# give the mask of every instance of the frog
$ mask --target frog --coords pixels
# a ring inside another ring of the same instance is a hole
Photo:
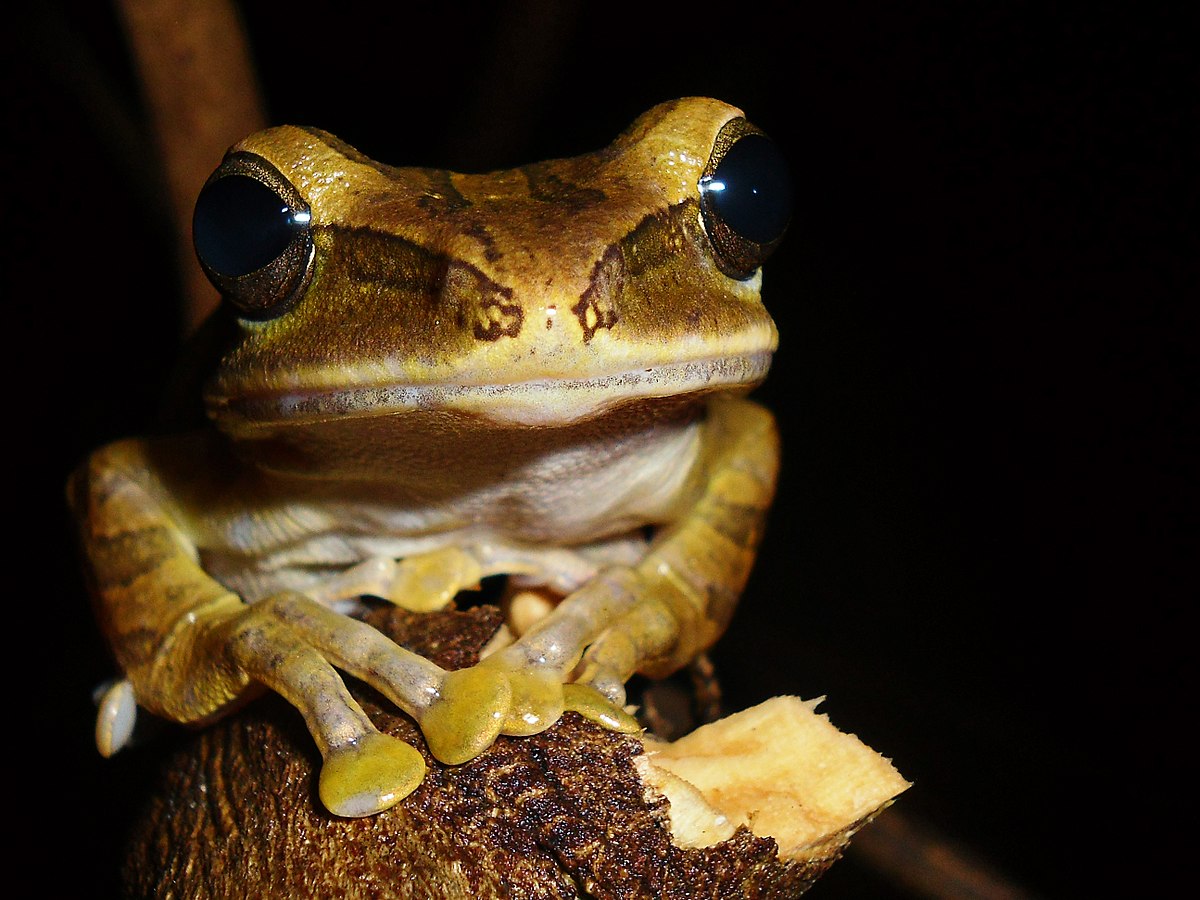
[[[93,452],[72,476],[68,490],[98,621],[120,672],[100,698],[95,741],[105,756],[127,744],[139,709],[173,722],[202,727],[272,690],[298,711],[319,750],[318,799],[336,817],[369,817],[393,806],[422,784],[428,763],[416,746],[379,731],[345,686],[347,674],[370,686],[416,722],[432,758],[450,767],[470,763],[502,737],[518,739],[545,731],[570,710],[618,733],[641,730],[625,699],[633,675],[661,678],[686,666],[723,634],[749,578],[775,488],[780,450],[775,417],[747,395],[765,378],[779,338],[761,297],[762,263],[780,243],[790,220],[790,180],[781,151],[739,108],[696,96],[654,106],[601,151],[483,174],[383,165],[320,129],[285,125],[254,133],[231,147],[198,196],[192,230],[199,263],[220,292],[229,333],[203,386],[203,424],[177,433],[118,440]],[[476,665],[448,671],[391,640],[362,620],[371,603],[430,613],[499,580],[508,594],[507,621]]]

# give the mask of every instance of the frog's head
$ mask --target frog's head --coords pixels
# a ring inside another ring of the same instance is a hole
[[[596,153],[482,175],[380,165],[322,131],[284,126],[255,134],[233,147],[202,192],[195,215],[196,246],[204,269],[239,315],[239,336],[207,390],[208,410],[222,427],[239,435],[293,424],[433,408],[477,414],[505,424],[557,425],[583,420],[629,400],[750,388],[764,377],[777,341],[775,326],[760,300],[760,264],[781,239],[788,218],[789,182],[777,149],[734,108],[713,100],[688,99],[660,105],[642,116],[610,146]]]

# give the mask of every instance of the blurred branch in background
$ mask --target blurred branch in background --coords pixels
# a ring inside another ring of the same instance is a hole
[[[854,836],[848,857],[874,870],[888,881],[912,896],[937,900],[1034,900],[1034,895],[1012,884],[971,850],[956,844],[927,824],[920,824],[901,809],[892,808]]]
[[[191,247],[191,217],[195,199],[207,177],[230,145],[263,126],[265,119],[246,37],[237,10],[226,0],[211,0],[199,4],[178,0],[120,0],[117,4],[132,53],[165,173],[171,212],[178,238],[177,261],[185,295],[184,328],[190,333],[215,307],[219,297],[199,267]]]

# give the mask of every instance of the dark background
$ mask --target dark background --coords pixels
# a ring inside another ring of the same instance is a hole
[[[1195,802],[1182,773],[1194,704],[1185,586],[1184,525],[1195,525],[1195,503],[1184,492],[1184,375],[1195,347],[1184,313],[1194,307],[1195,218],[1184,228],[1183,182],[1197,159],[1182,126],[1195,112],[1194,34],[1140,5],[1121,10],[1042,4],[668,4],[515,4],[496,8],[449,3],[417,16],[398,4],[338,3],[316,14],[287,3],[253,3],[248,22],[272,121],[320,125],[384,162],[482,170],[599,148],[654,102],[699,93],[733,102],[781,144],[794,169],[797,214],[787,241],[765,268],[764,296],[783,334],[775,368],[759,396],[780,415],[786,465],[759,567],[716,660],[734,709],[780,693],[821,696],[833,721],[886,754],[916,784],[895,809],[966,847],[1034,895],[1075,896],[1094,888],[1150,895],[1174,882],[1179,823]],[[93,629],[61,499],[63,478],[93,445],[150,427],[178,342],[178,300],[156,162],[117,22],[107,5],[48,3],[6,33],[3,269],[10,328],[7,434],[29,464],[11,472],[10,515],[28,537],[10,551],[15,622],[9,668],[17,784],[28,779],[35,799],[8,806],[30,843],[14,864],[64,890],[107,895],[123,831],[147,784],[153,748],[101,762],[91,746],[90,687],[112,673]],[[814,896],[910,897],[853,854],[816,887]]]

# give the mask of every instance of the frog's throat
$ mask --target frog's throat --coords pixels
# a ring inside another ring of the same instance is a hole
[[[344,388],[325,388],[252,392],[232,398],[209,397],[209,414],[224,428],[237,432],[349,418],[378,416],[417,410],[440,410],[467,413],[501,424],[546,427],[565,425],[593,418],[632,400],[654,399],[735,390],[749,390],[765,379],[773,354],[766,350],[748,354],[664,364],[602,376],[577,379],[547,378],[500,384],[442,384],[434,385],[370,384]]]

